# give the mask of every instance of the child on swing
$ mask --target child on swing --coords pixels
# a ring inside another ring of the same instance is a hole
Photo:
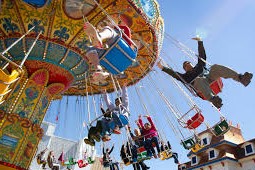
[[[87,35],[91,38],[92,44],[92,45],[86,53],[86,55],[91,64],[98,70],[100,70],[99,63],[99,56],[102,56],[105,51],[106,50],[102,47],[105,46],[110,47],[115,42],[118,37],[118,33],[116,33],[120,30],[115,29],[114,25],[113,25],[110,21],[107,20],[100,22],[97,27],[99,28],[97,30],[91,23],[87,22],[84,25],[84,31],[85,29]],[[120,27],[119,28],[124,31],[123,38],[124,39],[125,39],[128,44],[131,44],[130,37],[131,39],[131,32],[128,26],[122,24],[118,26]]]
[[[149,121],[144,124],[143,123],[141,114],[140,116],[139,114],[138,125],[140,129],[141,127],[142,131],[142,136],[146,137],[145,138],[145,146],[151,148],[151,150],[154,156],[154,158],[157,158],[157,156],[153,147],[153,142],[156,146],[156,148],[158,153],[158,157],[160,157],[160,150],[158,136],[157,130],[150,116],[148,115],[145,116],[147,119]]]

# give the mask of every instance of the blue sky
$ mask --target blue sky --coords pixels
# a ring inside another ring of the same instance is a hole
[[[199,33],[203,38],[208,62],[214,64],[216,63],[228,66],[241,73],[247,71],[255,73],[255,52],[254,48],[255,40],[255,24],[254,20],[255,12],[255,0],[244,0],[240,1],[226,0],[158,0],[160,7],[162,16],[165,22],[165,32],[195,51],[197,51],[197,43],[190,39]],[[166,120],[166,116],[171,117],[171,122],[176,123],[172,113],[166,111],[165,104],[158,94],[156,89],[164,93],[171,102],[180,110],[184,112],[188,110],[188,102],[181,92],[174,85],[170,78],[163,73],[155,65],[155,72],[153,72],[134,87],[129,87],[131,112],[131,121],[136,120],[138,114],[145,114],[149,111],[155,122],[161,134],[171,142],[174,151],[179,152],[180,161],[185,162],[189,160],[186,156],[188,152],[179,144],[180,140],[173,132]],[[253,98],[255,94],[254,80],[247,88],[232,80],[223,80],[224,86],[223,92],[220,95],[223,100],[222,114],[235,125],[239,122],[245,139],[250,139],[255,138],[254,132],[254,111],[253,107],[255,103]],[[58,109],[59,101],[53,102],[45,119],[53,121],[56,116],[58,111],[60,111],[57,134],[63,137],[77,140],[84,137],[88,132],[81,128],[82,120],[88,120],[87,113],[86,97],[68,97],[68,105],[65,97],[61,102],[61,109]],[[189,59],[173,45],[169,38],[165,37],[161,57],[176,70],[182,72],[182,62]],[[220,115],[206,102],[192,97],[202,110],[206,120],[212,125],[218,121]],[[163,161],[153,159],[145,162],[153,169],[168,170],[177,168],[172,159]],[[122,131],[123,135],[113,136],[113,140],[108,145],[116,144],[114,155],[115,159],[119,159],[119,148],[125,138],[125,131]],[[90,102],[91,114],[91,119],[95,116],[94,105]],[[94,96],[96,107],[98,108],[100,99],[99,96]],[[188,131],[182,130],[187,135],[189,135]],[[130,167],[125,167],[125,169],[133,169]],[[136,92],[135,87],[137,88],[139,93]],[[96,112],[99,113],[97,108]]]

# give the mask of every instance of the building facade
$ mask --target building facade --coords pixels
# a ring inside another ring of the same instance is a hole
[[[230,130],[222,136],[216,136],[208,129],[202,132],[198,135],[201,140],[201,144],[204,145],[202,149],[195,153],[191,152],[187,155],[191,161],[179,165],[177,170],[255,170],[255,139],[253,139],[246,141],[244,139],[239,125],[235,126],[234,127],[230,121]]]

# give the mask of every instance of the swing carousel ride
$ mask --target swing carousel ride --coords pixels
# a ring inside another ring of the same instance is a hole
[[[94,71],[90,64],[86,55],[86,52],[91,44],[90,38],[83,29],[84,22],[89,21],[92,25],[97,26],[101,22],[108,19],[116,23],[122,21],[125,25],[129,27],[132,33],[132,39],[137,46],[132,52],[138,53],[130,60],[121,61],[111,60],[111,56],[104,56],[107,60],[105,65],[100,63],[106,71],[112,72],[107,68],[106,64],[112,66],[114,71],[118,70],[114,75],[114,79],[118,80],[120,85],[127,84],[129,86],[136,83],[149,73],[157,58],[162,45],[164,28],[164,22],[160,15],[158,3],[154,0],[44,0],[5,0],[1,2],[0,19],[0,31],[1,71],[0,75],[1,79],[1,87],[0,124],[0,168],[9,169],[28,169],[39,142],[43,135],[43,131],[40,126],[47,110],[51,102],[59,99],[63,96],[81,96],[99,94],[103,88],[110,92],[114,91],[114,85],[109,75],[104,81],[99,82],[91,78]],[[123,70],[119,71],[118,63],[128,62]],[[117,44],[121,47],[121,42]],[[116,74],[122,72],[122,74]]]

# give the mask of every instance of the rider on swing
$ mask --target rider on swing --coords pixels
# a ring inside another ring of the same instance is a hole
[[[205,97],[208,101],[212,102],[212,103],[215,107],[219,108],[223,105],[222,103],[222,99],[218,96],[213,94],[213,93],[210,87],[210,83],[216,80],[221,77],[224,78],[231,78],[236,81],[241,83],[245,86],[246,86],[250,83],[253,76],[253,74],[248,72],[246,72],[243,74],[239,74],[235,71],[227,67],[220,65],[216,64],[212,65],[209,71],[209,73],[205,74],[206,66],[205,59],[206,61],[206,55],[202,40],[198,37],[196,37],[191,39],[198,41],[198,50],[199,54],[198,58],[198,62],[196,66],[193,66],[190,61],[185,61],[183,64],[183,68],[186,72],[184,74],[177,72],[176,72],[171,68],[163,66],[160,61],[156,64],[160,69],[168,74],[174,78],[180,81],[185,84],[187,84],[187,83],[192,86],[197,90],[195,91],[200,91]]]

